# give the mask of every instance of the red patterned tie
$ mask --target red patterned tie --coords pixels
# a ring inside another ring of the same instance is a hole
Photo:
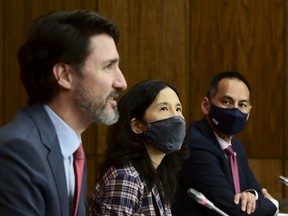
[[[236,154],[233,150],[232,145],[230,145],[225,149],[224,150],[227,155],[229,159],[232,173],[233,177],[234,187],[236,193],[239,193],[240,191],[240,187],[239,176],[237,163]]]
[[[78,211],[78,207],[80,198],[80,194],[81,190],[82,180],[84,167],[85,155],[82,144],[80,144],[79,148],[75,151],[73,155],[74,159],[74,163],[75,179],[76,180],[75,185],[74,201],[73,212],[73,216],[76,216]]]

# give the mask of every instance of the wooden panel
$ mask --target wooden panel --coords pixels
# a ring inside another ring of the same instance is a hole
[[[282,209],[281,213],[282,212],[284,212],[288,213],[288,187],[284,185],[282,185],[282,197],[280,198],[283,198],[279,200],[280,205]],[[279,174],[282,175],[286,177],[288,176],[288,160],[285,160],[283,163],[284,165],[281,171],[283,171]]]
[[[25,41],[27,29],[34,18],[52,11],[59,10],[67,10],[81,8],[85,8],[96,9],[96,1],[87,1],[89,0],[82,1],[72,0],[74,1],[66,0],[59,1],[57,0],[43,1],[25,0],[27,1],[15,0],[5,0],[5,17],[4,30],[5,28],[4,37],[4,59],[5,83],[4,87],[5,91],[4,106],[4,121],[6,122],[11,119],[19,108],[26,103],[26,94],[18,78],[19,68],[17,61],[17,52],[20,45]]]
[[[0,1],[0,36],[0,125],[4,124],[3,123],[3,102],[4,88],[3,90],[4,82],[4,69],[3,60],[4,56],[3,45],[3,24],[4,16],[3,5],[3,1]]]
[[[288,132],[288,91],[288,63],[287,65],[288,59],[288,54],[287,56],[288,50],[288,28],[287,23],[286,21],[285,32],[285,40],[284,38],[285,44],[285,57],[284,61],[286,62],[284,70],[285,72],[284,71],[285,76],[283,80],[284,84],[284,93],[285,93],[283,98],[284,102],[283,112],[284,112],[283,124],[282,124],[284,129],[284,133],[283,137],[284,141],[283,145],[284,151],[284,155],[287,159],[288,155]],[[286,15],[285,19],[287,20],[288,12],[288,4],[286,0],[285,11],[286,11]]]
[[[266,188],[271,195],[280,202],[279,203],[280,212],[284,213],[288,213],[288,205],[287,186],[285,186],[278,181],[278,176],[281,175],[287,176],[288,175],[287,168],[288,162],[287,160],[285,164],[286,168],[283,167],[283,162],[281,159],[277,160],[261,159],[250,159],[249,162],[250,166],[261,186]]]
[[[280,175],[282,175],[288,177],[288,161],[286,158],[283,163],[284,165],[281,171],[282,171]],[[283,198],[284,196],[287,200],[287,205],[288,203],[288,187],[286,186],[282,186],[284,187],[283,190]],[[287,206],[288,208],[288,205]]]
[[[241,138],[245,142],[248,153],[252,156],[271,157],[281,157],[283,153],[283,124],[285,120],[282,112],[284,105],[283,99],[284,91],[284,69],[285,63],[284,61],[285,43],[284,39],[285,19],[284,1],[257,1],[250,7],[257,11],[257,15],[252,15],[253,13],[247,17],[247,22],[253,18],[252,24],[250,25],[251,33],[246,36],[251,38],[250,46],[247,46],[245,55],[247,64],[247,74],[253,88],[253,97],[252,95],[253,104],[252,113],[249,126],[246,132]]]
[[[27,25],[27,17],[26,10],[23,10],[25,3],[18,1],[5,1],[5,12],[9,11],[9,13],[5,13],[4,25],[5,31],[3,34],[4,36],[4,66],[5,80],[4,87],[5,91],[4,104],[4,122],[8,121],[14,116],[17,111],[26,101],[26,95],[24,89],[21,84],[19,78],[19,68],[17,60],[17,51],[19,46],[23,43],[26,33],[24,29]],[[15,6],[17,2],[17,8]]]
[[[199,107],[199,102],[206,92],[209,78],[214,74],[226,70],[237,70],[243,73],[247,77],[251,84],[253,89],[252,102],[253,108],[249,122],[245,130],[240,136],[245,146],[250,157],[264,156],[271,157],[278,157],[282,155],[283,135],[283,124],[284,120],[283,116],[284,62],[284,17],[285,13],[284,6],[285,1],[264,1],[260,0],[248,1],[230,1],[197,0],[192,1],[191,12],[192,19],[191,26],[191,46],[192,52],[191,57],[191,84],[190,99],[196,103],[191,105],[191,110],[197,110],[192,113],[192,119],[199,118],[202,116]],[[273,142],[273,148],[270,147]]]
[[[278,176],[283,174],[282,173],[282,161],[280,160],[268,159],[250,159],[249,162],[251,168],[256,178],[262,187],[267,189],[270,194],[276,199],[281,199],[283,198],[282,189],[282,185],[278,180]]]
[[[188,13],[189,5],[189,1],[181,0],[172,0],[168,1],[158,0],[142,0],[138,1],[124,0],[119,1],[109,0],[99,1],[99,12],[115,21],[119,25],[121,37],[118,46],[121,59],[121,65],[120,65],[130,87],[137,82],[148,79],[160,79],[172,83],[179,91],[183,105],[183,110],[185,117],[189,120],[189,106],[190,97],[188,89],[190,85],[189,62],[189,32],[188,28],[189,20]],[[105,148],[102,144],[100,152]]]

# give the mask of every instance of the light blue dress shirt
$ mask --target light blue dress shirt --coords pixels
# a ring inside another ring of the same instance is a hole
[[[81,137],[77,135],[75,131],[58,116],[48,105],[44,105],[44,107],[48,114],[56,130],[56,133],[59,141],[62,154],[65,171],[67,187],[67,190],[71,208],[73,205],[73,200],[75,188],[75,177],[73,163],[73,154],[78,148],[82,142]]]

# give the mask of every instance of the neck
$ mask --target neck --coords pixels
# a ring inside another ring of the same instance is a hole
[[[224,140],[225,142],[230,143],[231,143],[232,137],[233,136],[229,136],[225,135],[217,130],[215,128],[214,130],[218,136]]]
[[[155,148],[151,145],[150,144],[146,144],[146,146],[147,152],[151,160],[152,164],[155,169],[157,169],[165,155],[166,154],[162,152]]]
[[[64,121],[79,135],[81,135],[84,130],[88,127],[91,122],[90,121],[81,111],[77,109],[75,105],[72,104],[65,100],[63,104],[61,100],[59,100],[55,99],[47,104],[60,118]]]

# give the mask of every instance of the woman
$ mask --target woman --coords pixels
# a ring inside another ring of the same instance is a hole
[[[105,160],[101,170],[100,178],[98,179],[92,195],[92,201],[89,206],[89,216],[102,215],[159,215],[164,216],[171,215],[170,205],[173,200],[173,196],[176,188],[176,179],[181,157],[185,155],[183,150],[179,152],[185,133],[185,122],[182,112],[182,107],[176,90],[168,84],[157,80],[148,80],[134,85],[121,99],[118,106],[120,115],[118,122],[110,127],[108,131],[108,143]]]

